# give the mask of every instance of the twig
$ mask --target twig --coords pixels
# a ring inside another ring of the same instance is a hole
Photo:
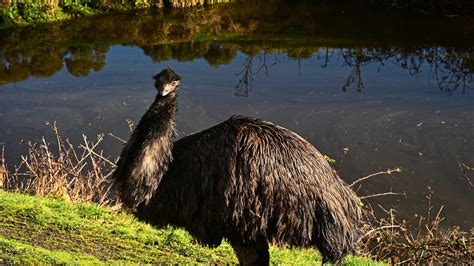
[[[108,135],[116,139],[125,144],[126,142],[127,144],[127,141],[117,136],[110,132],[106,134],[108,134]]]
[[[466,180],[472,189],[473,187],[474,189],[474,185],[467,173],[469,171],[474,171],[474,167],[470,167],[464,163],[462,163],[458,162],[458,165],[463,175],[463,176]]]
[[[88,151],[89,153],[94,155],[98,157],[108,163],[112,166],[116,166],[117,165],[101,155],[97,154],[93,149],[88,146],[85,146],[81,144],[79,147],[84,149]]]
[[[349,152],[349,148],[348,147],[344,147],[342,151],[343,151],[343,154],[341,156],[338,167],[337,171],[340,172],[341,167],[344,160],[344,159],[348,153]]]
[[[385,229],[389,229],[398,228],[402,230],[406,230],[406,229],[398,225],[386,225],[388,226],[383,226],[375,228],[369,231],[362,236],[356,241],[359,242],[366,237],[377,231],[383,230]]]
[[[382,171],[374,173],[364,177],[359,178],[349,185],[349,188],[353,187],[356,184],[373,177],[386,174],[390,175],[395,172],[401,172],[401,170],[400,168],[397,168],[393,169],[389,169],[385,171]]]
[[[4,183],[7,183],[4,181],[8,180],[8,170],[5,163],[5,156],[4,158],[5,150],[4,152],[5,147],[2,143],[2,152],[0,160],[0,189],[3,189],[4,187]]]
[[[42,195],[65,196],[73,201],[80,202],[94,202],[100,205],[111,204],[111,185],[107,177],[111,174],[114,164],[102,152],[97,150],[104,138],[104,134],[98,134],[96,141],[89,141],[86,135],[83,135],[83,145],[75,146],[83,151],[79,154],[74,145],[59,135],[59,131],[55,123],[49,125],[52,127],[52,133],[56,140],[57,148],[53,150],[45,137],[42,138],[40,144],[21,141],[28,146],[28,154],[20,156],[21,163],[6,183],[9,190],[20,192],[25,192],[38,195]],[[56,195],[57,192],[62,193],[66,193],[66,195]],[[66,188],[65,192],[62,188]]]
[[[393,195],[406,195],[405,193],[389,192],[383,192],[385,193],[381,193],[373,194],[365,196],[361,196],[360,199],[364,199],[376,197],[382,196]]]

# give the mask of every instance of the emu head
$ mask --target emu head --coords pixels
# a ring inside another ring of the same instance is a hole
[[[165,68],[167,69],[164,69],[159,73],[153,77],[155,80],[155,86],[161,96],[165,96],[176,91],[180,84],[180,76],[173,71],[173,70],[169,68]]]

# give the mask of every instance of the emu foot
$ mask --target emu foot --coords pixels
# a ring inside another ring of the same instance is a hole
[[[269,249],[267,240],[263,237],[259,237],[256,243],[248,243],[244,244],[241,240],[234,241],[230,241],[233,248],[239,261],[239,264],[244,266],[255,265],[269,265],[270,256],[269,255]]]

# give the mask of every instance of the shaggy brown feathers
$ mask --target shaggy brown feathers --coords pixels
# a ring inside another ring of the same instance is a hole
[[[115,171],[113,175],[121,201],[132,211],[136,210],[136,207],[142,203],[146,204],[155,192],[172,159],[172,155],[171,150],[175,134],[176,100],[176,93],[174,92],[166,96],[161,95],[166,86],[174,81],[179,81],[180,77],[169,69],[165,69],[153,78],[157,79],[155,85],[157,87],[158,93],[153,103],[143,116],[122,151]]]
[[[171,153],[165,149],[171,146],[174,129],[174,97],[170,97],[166,108],[173,108],[162,113],[152,112],[160,126],[148,124],[148,128],[141,124],[149,121],[144,116],[135,130],[129,143],[124,149],[114,177],[119,185],[120,195],[128,206],[135,210],[137,217],[159,227],[169,224],[185,228],[204,245],[218,246],[223,238],[228,239],[234,248],[241,263],[255,263],[268,264],[268,241],[281,245],[304,247],[315,246],[320,250],[325,260],[338,261],[345,255],[353,252],[358,232],[357,223],[360,217],[359,199],[335,173],[317,150],[297,134],[272,123],[248,117],[235,116],[211,128],[184,138],[175,142]],[[143,161],[147,148],[164,154],[155,156],[157,168],[145,175],[140,174],[128,176],[123,174],[149,172],[139,169],[148,164]],[[162,148],[148,148],[152,144],[162,143]],[[156,128],[164,131],[159,133]]]

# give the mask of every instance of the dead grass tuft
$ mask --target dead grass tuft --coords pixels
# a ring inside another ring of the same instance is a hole
[[[416,215],[410,220],[398,218],[396,209],[386,209],[380,205],[376,206],[381,209],[385,215],[381,216],[376,216],[373,207],[368,204],[364,206],[364,214],[365,218],[361,221],[362,227],[362,236],[359,240],[359,253],[363,255],[368,256],[375,260],[387,262],[391,264],[463,264],[472,265],[474,262],[474,228],[469,232],[462,231],[458,226],[445,229],[442,225],[444,218],[442,215],[443,206],[435,210],[432,204],[432,198],[433,192],[429,186],[426,198],[428,203],[426,216]],[[401,193],[387,192],[361,197],[362,199],[374,196],[396,195]],[[368,178],[362,178],[351,184],[353,185],[363,180]],[[393,171],[388,170],[387,174],[393,173]]]
[[[21,156],[21,164],[15,168],[12,172],[5,171],[4,185],[4,189],[8,191],[28,193],[29,194],[63,199],[68,201],[81,202],[93,202],[103,206],[111,203],[113,196],[111,193],[111,183],[108,177],[110,176],[115,166],[114,162],[110,160],[108,156],[104,156],[103,151],[98,150],[99,145],[104,141],[104,134],[99,134],[94,140],[90,140],[87,136],[83,134],[83,142],[77,146],[71,143],[68,139],[61,136],[55,122],[50,124],[55,143],[50,143],[43,137],[41,143],[23,142],[28,148],[28,154]],[[2,153],[2,161],[5,160]]]

